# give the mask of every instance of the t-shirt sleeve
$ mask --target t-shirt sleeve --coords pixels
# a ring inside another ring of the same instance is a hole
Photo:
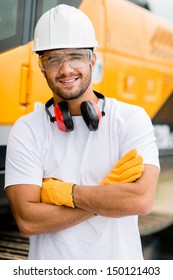
[[[39,130],[38,133],[37,138],[32,135],[35,135],[32,130],[32,127],[28,125],[25,121],[19,119],[14,125],[11,130],[8,140],[7,146],[5,176],[5,187],[16,184],[32,184],[40,186],[42,181],[43,175],[42,157]]]
[[[121,155],[123,155],[131,149],[136,148],[138,152],[143,158],[143,163],[146,164],[151,164],[156,166],[160,168],[158,148],[156,144],[156,139],[154,133],[154,129],[150,118],[143,108],[139,108],[132,111],[130,116],[126,121],[123,132],[121,150]]]

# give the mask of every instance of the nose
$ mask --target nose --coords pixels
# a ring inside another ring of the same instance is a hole
[[[64,73],[71,72],[72,67],[71,67],[69,63],[65,58],[63,61],[62,59],[61,67],[60,65],[59,71],[61,74]]]

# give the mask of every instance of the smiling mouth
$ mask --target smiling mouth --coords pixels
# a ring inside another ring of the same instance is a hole
[[[77,77],[73,78],[67,79],[59,79],[59,82],[65,85],[72,84],[79,78]]]

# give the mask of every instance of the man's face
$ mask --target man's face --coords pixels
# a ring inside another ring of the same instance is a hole
[[[70,100],[75,99],[81,96],[88,88],[91,83],[92,71],[93,66],[94,68],[95,62],[95,56],[90,49],[62,49],[61,50],[49,51],[44,52],[44,55],[40,57],[40,66],[45,75],[48,84],[53,93],[59,97],[64,100]]]

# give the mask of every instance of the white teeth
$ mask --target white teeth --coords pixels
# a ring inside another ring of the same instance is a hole
[[[70,83],[75,81],[75,79],[70,79],[72,80],[61,81],[64,83]]]

